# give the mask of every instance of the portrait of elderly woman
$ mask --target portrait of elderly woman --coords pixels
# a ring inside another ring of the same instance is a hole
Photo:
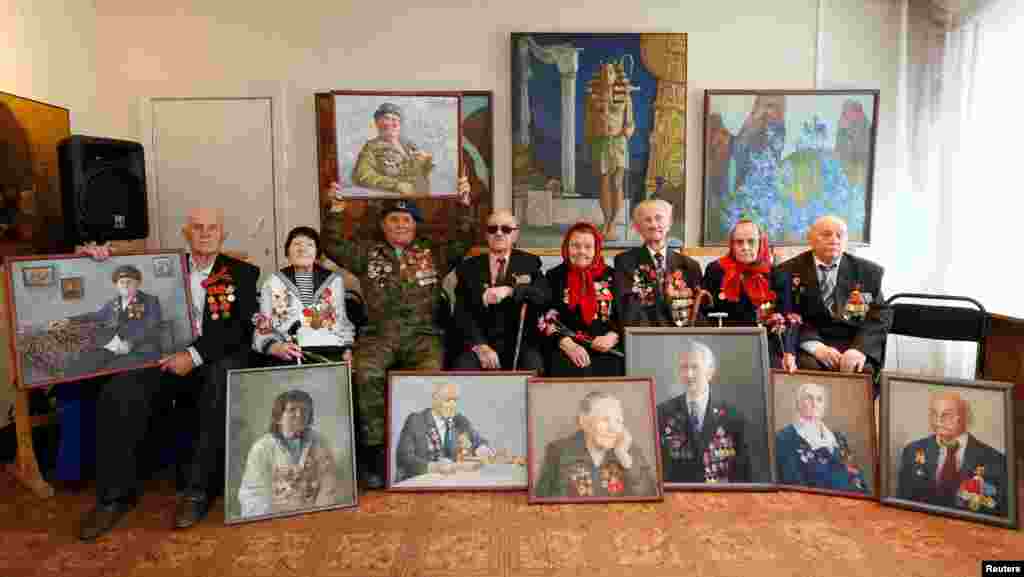
[[[653,430],[642,431],[628,425],[623,401],[614,393],[604,390],[591,390],[578,401],[575,419],[576,430],[568,435],[548,442],[543,452],[543,460],[537,480],[530,494],[531,499],[601,500],[636,499],[657,499],[661,497],[660,483],[657,478],[657,468],[646,455],[654,455]],[[640,412],[650,423],[653,407],[649,406]],[[634,414],[634,423],[639,421]]]
[[[326,439],[314,429],[314,404],[311,396],[302,390],[291,390],[278,395],[273,404],[270,418],[269,431],[256,441],[249,450],[238,495],[242,517],[252,517],[326,507],[336,504],[337,476],[334,454]]]
[[[779,483],[821,489],[868,494],[872,493],[860,461],[869,464],[873,459],[871,455],[857,455],[851,448],[851,444],[844,432],[828,426],[824,421],[829,401],[829,389],[820,384],[806,381],[797,388],[792,422],[776,432],[776,465]]]

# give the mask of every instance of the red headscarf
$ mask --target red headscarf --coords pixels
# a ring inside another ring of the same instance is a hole
[[[602,253],[603,237],[595,226],[586,222],[578,222],[570,228],[563,239],[561,250],[562,257],[568,268],[568,305],[570,310],[579,305],[584,324],[591,325],[597,310],[596,292],[594,288],[594,278],[599,277],[604,271],[606,267]],[[572,236],[577,233],[588,233],[594,236],[594,257],[592,263],[586,268],[575,267],[570,261],[569,254],[569,242]]]
[[[759,246],[756,260],[749,264],[740,263],[733,255],[733,237],[738,226],[746,223],[755,224],[750,220],[744,219],[737,222],[730,231],[729,238],[729,253],[718,260],[724,272],[721,290],[725,300],[739,302],[741,287],[755,306],[760,306],[763,302],[775,299],[775,294],[771,290],[766,274],[770,272],[772,261],[767,234],[758,226]]]

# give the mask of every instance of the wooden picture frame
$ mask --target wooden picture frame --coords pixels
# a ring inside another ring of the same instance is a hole
[[[84,294],[84,278],[80,276],[75,277],[67,277],[61,279],[61,291],[63,300],[79,300],[83,298]]]
[[[879,90],[705,90],[704,104],[702,245],[727,247],[729,230],[739,218],[750,218],[766,230],[773,245],[806,245],[806,231],[816,218],[828,214],[845,219],[852,246],[870,245],[871,216],[879,107]]]
[[[883,504],[1009,528],[1019,527],[1018,486],[1014,426],[1013,384],[1001,382],[934,377],[886,372],[881,377],[880,415],[881,445],[880,454],[882,487],[880,493]],[[942,489],[947,450],[937,443],[940,434],[968,440],[957,452],[957,469],[951,470],[947,485],[951,491]]]
[[[84,255],[56,255],[9,257],[5,261],[12,364],[15,369],[15,382],[19,388],[37,388],[157,365],[162,356],[182,349],[194,339],[195,332],[185,254],[179,250],[123,253],[101,262]],[[142,280],[134,284],[137,291],[126,309],[127,319],[118,319],[123,302],[114,276],[121,270]],[[168,259],[175,274],[165,278],[154,278],[151,261],[156,258]],[[80,298],[67,298],[63,280],[78,279]],[[86,285],[92,287],[87,294],[83,290]]]
[[[774,435],[767,434],[773,414],[771,380],[769,376],[767,339],[764,327],[650,327],[630,326],[625,328],[626,373],[631,376],[652,378],[655,383],[660,458],[663,465],[665,490],[762,491],[775,490]],[[689,389],[699,390],[702,382],[704,392],[693,415],[703,412],[703,420],[691,415],[688,399]]]
[[[662,469],[654,411],[654,384],[651,378],[615,377],[611,378],[531,378],[528,383],[529,486],[528,503],[574,503],[656,501],[663,500]],[[598,440],[605,434],[607,441],[594,441],[598,445],[613,446],[627,438],[621,431],[628,430],[629,445],[620,457],[619,447],[606,450],[601,465],[595,465],[587,449],[586,440],[589,435]],[[588,411],[597,421],[584,421],[581,415]]]
[[[355,509],[358,505],[355,429],[350,364],[341,362],[233,370],[228,371],[225,453],[225,524],[234,524],[329,510]],[[281,440],[296,430],[301,430],[302,463],[291,466],[287,449]],[[295,407],[300,407],[302,419],[289,422],[289,418],[300,414]]]
[[[785,489],[864,499],[878,500],[879,474],[878,451],[872,378],[870,374],[815,371],[799,371],[791,373],[776,369],[771,372],[774,401],[774,421],[771,429],[775,437],[775,469],[778,486]],[[817,436],[809,437],[811,430],[817,430]],[[819,404],[819,394],[824,404]]]
[[[534,375],[534,371],[390,371],[388,375],[386,440],[387,454],[387,489],[393,491],[488,491],[521,490],[527,487],[527,463],[526,398],[527,380]],[[454,399],[451,444],[447,443],[446,427],[435,409],[445,410],[443,406],[435,406],[435,399]]]

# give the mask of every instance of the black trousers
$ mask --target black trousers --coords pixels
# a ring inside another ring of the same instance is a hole
[[[587,367],[581,368],[576,366],[562,350],[558,348],[552,352],[550,377],[577,378],[600,377],[616,377],[625,375],[625,359],[611,354],[598,352],[591,349],[586,349],[591,362]]]
[[[117,501],[131,501],[140,497],[142,484],[139,475],[140,452],[154,411],[174,411],[174,420],[182,430],[195,433],[192,446],[179,452],[177,462],[177,488],[180,493],[211,498],[223,490],[224,449],[226,424],[226,387],[228,370],[246,368],[249,354],[244,352],[235,356],[205,363],[184,377],[161,372],[159,367],[115,375],[102,385],[97,400],[97,501],[102,504]]]
[[[529,346],[524,342],[521,346],[516,370],[529,371],[537,371],[538,377],[544,372],[544,360],[538,350]],[[482,370],[482,366],[476,354],[472,351],[465,351],[456,358],[453,364],[453,370]],[[500,370],[505,371],[513,370],[512,364],[515,359],[515,352],[514,348],[503,347],[502,349],[495,349],[498,353],[500,365]]]

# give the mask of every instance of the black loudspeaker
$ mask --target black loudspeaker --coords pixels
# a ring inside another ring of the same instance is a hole
[[[58,143],[58,152],[63,202],[64,230],[64,244],[69,247],[89,241],[101,243],[112,240],[133,240],[146,238],[149,232],[148,211],[143,146],[136,142],[78,135],[72,135]]]

